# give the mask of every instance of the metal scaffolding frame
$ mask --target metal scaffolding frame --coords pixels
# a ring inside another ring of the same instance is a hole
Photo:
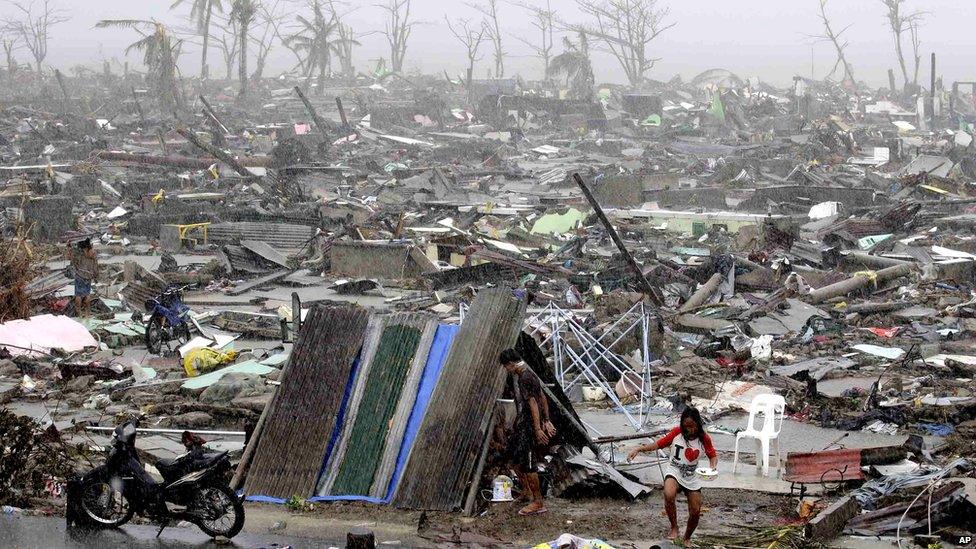
[[[544,331],[545,336],[540,343],[540,347],[551,354],[556,377],[563,389],[567,393],[578,384],[600,387],[638,433],[643,431],[647,418],[647,412],[653,393],[651,382],[651,362],[649,354],[649,336],[651,315],[644,303],[640,301],[619,317],[598,336],[592,334],[578,322],[575,314],[552,303],[526,319],[526,331],[534,336]],[[611,368],[637,391],[638,397],[638,409],[636,417],[621,401],[617,395],[614,383],[608,381],[598,365],[600,361]],[[635,329],[640,331],[641,366],[638,371],[614,351],[614,347]],[[612,335],[620,332],[611,342]]]

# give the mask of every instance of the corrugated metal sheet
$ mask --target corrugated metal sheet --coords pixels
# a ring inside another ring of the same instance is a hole
[[[289,252],[303,248],[306,244],[315,234],[316,229],[310,226],[282,223],[260,222],[233,222],[214,224],[210,225],[208,231],[208,241],[218,244],[235,244],[243,240],[254,240],[267,243],[276,248]]]
[[[344,391],[363,343],[369,314],[366,310],[358,307],[335,307],[317,306],[310,310],[300,332],[287,369],[271,406],[245,485],[246,493],[286,498],[296,495],[306,497],[312,494],[321,469],[324,456],[337,420],[344,396]]]
[[[474,470],[491,418],[495,400],[501,394],[506,373],[496,361],[502,349],[514,346],[525,312],[525,302],[514,297],[509,289],[495,288],[481,291],[473,302],[459,330],[442,370],[441,376],[412,450],[401,482],[393,501],[399,507],[438,510],[458,509],[474,475]]]
[[[788,453],[787,458],[784,479],[791,482],[806,483],[833,482],[859,480],[865,478],[861,469],[861,449],[844,449],[828,451],[807,453]]]
[[[380,461],[383,457],[389,433],[394,425],[393,418],[399,407],[406,380],[412,369],[417,364],[415,360],[426,327],[431,324],[431,337],[434,329],[432,320],[428,316],[412,314],[398,314],[383,319],[382,334],[379,339],[376,351],[368,370],[361,373],[363,389],[354,423],[347,422],[348,432],[344,455],[336,455],[333,461],[334,478],[328,490],[330,494],[353,495],[369,495]],[[414,382],[414,395],[404,397],[412,402],[415,398],[416,386]],[[428,338],[428,347],[422,354],[426,357],[430,342]],[[414,376],[419,381],[419,374]]]

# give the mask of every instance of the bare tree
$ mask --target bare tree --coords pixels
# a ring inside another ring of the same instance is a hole
[[[239,34],[235,19],[228,16],[217,22],[216,27],[222,31],[220,35],[214,37],[221,52],[225,67],[225,79],[232,80],[233,67],[239,52]]]
[[[918,26],[926,14],[921,11],[906,11],[905,0],[879,0],[887,9],[886,17],[895,43],[895,50],[903,76],[905,86],[909,84],[909,75],[902,44],[902,37],[905,32],[910,32],[915,57],[914,76],[910,83],[917,86],[919,69],[921,60],[919,52],[920,42],[918,36]]]
[[[472,3],[468,5],[481,13],[484,17],[484,21],[483,26],[492,42],[495,67],[494,70],[494,75],[497,79],[503,77],[505,72],[504,61],[505,53],[503,49],[502,38],[502,29],[499,19],[499,0],[485,0],[485,4],[478,4]]]
[[[286,15],[281,11],[282,5],[282,0],[275,0],[271,5],[263,4],[259,6],[259,12],[257,17],[258,25],[255,30],[260,30],[251,38],[257,48],[256,63],[255,69],[251,76],[251,80],[256,81],[260,80],[263,76],[269,54],[273,49],[278,27],[284,22]]]
[[[19,37],[20,41],[29,51],[34,59],[38,73],[42,72],[42,65],[48,54],[48,46],[51,27],[69,20],[64,11],[51,6],[50,0],[39,0],[21,1],[7,0],[8,4],[14,8],[15,15],[4,21],[4,28],[12,34]]]
[[[402,72],[409,37],[414,26],[420,23],[419,21],[411,20],[411,0],[386,0],[385,4],[375,5],[387,12],[387,16],[382,33],[386,36],[390,49],[390,69],[395,72]]]
[[[849,44],[842,36],[853,24],[848,25],[839,31],[835,31],[828,17],[826,9],[829,0],[819,0],[820,8],[820,16],[824,29],[823,34],[811,37],[818,41],[830,42],[835,49],[837,57],[836,61],[831,71],[827,76],[828,79],[832,77],[840,66],[843,66],[844,72],[844,79],[855,82],[852,64],[846,58],[845,50]]]
[[[247,58],[247,47],[249,39],[250,28],[257,14],[258,8],[256,0],[234,0],[231,10],[231,19],[235,20],[240,37],[239,40],[240,48],[238,60],[239,60],[239,75],[240,85],[239,98],[243,99],[247,97],[248,87]]]
[[[214,11],[223,13],[224,8],[222,0],[175,0],[169,9],[174,9],[188,1],[192,2],[190,12],[187,17],[196,23],[196,28],[197,32],[202,38],[203,42],[202,46],[200,79],[206,79],[209,75],[209,68],[207,60],[209,48],[209,42],[211,35],[210,30],[211,22]]]
[[[650,43],[665,31],[675,26],[675,23],[666,24],[666,19],[669,14],[669,8],[658,8],[658,0],[577,0],[578,8],[592,19],[591,24],[571,25],[570,29],[583,32],[605,46],[607,51],[619,62],[632,86],[643,84],[646,72],[652,68],[659,59],[651,57],[648,50]]]
[[[5,35],[0,28],[0,45],[3,48],[8,74],[12,75],[16,73],[18,65],[14,55],[14,52],[21,48],[22,44],[20,44],[17,37],[11,33],[9,36]]]
[[[478,25],[478,28],[472,28],[470,20],[464,19],[458,19],[453,25],[449,19],[445,14],[445,20],[451,32],[460,43],[465,47],[468,64],[466,80],[468,86],[470,86],[475,62],[480,60],[479,53],[480,47],[484,40],[487,30],[484,24]]]
[[[551,0],[545,0],[545,8],[529,4],[521,4],[533,16],[530,22],[539,32],[542,39],[538,42],[516,36],[515,38],[531,49],[542,59],[544,68],[544,81],[549,82],[551,78],[551,62],[553,55],[555,32],[556,16],[551,7]]]

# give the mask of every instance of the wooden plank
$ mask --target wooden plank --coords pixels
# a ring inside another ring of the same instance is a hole
[[[511,290],[504,288],[480,290],[454,340],[407,462],[403,476],[394,499],[397,507],[451,511],[460,509],[474,473],[490,421],[493,407],[504,386],[505,370],[497,363],[501,351],[514,346],[524,316],[525,302],[513,296]]]
[[[289,267],[286,255],[276,249],[266,242],[258,240],[242,240],[240,244],[244,248],[250,251],[272,263],[279,265],[285,268]]]
[[[241,284],[236,286],[227,292],[228,295],[235,296],[242,294],[250,290],[280,280],[295,271],[287,270],[280,270],[267,275]]]

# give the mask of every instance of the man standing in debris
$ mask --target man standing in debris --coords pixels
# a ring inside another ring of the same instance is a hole
[[[522,361],[521,357],[515,349],[506,349],[500,355],[499,362],[514,378],[517,414],[514,433],[509,443],[509,454],[514,468],[523,488],[531,498],[531,502],[519,511],[519,515],[536,515],[546,513],[539,476],[536,468],[541,459],[548,453],[548,448],[551,438],[556,434],[556,430],[550,419],[548,401],[542,389],[541,381]]]
[[[92,285],[98,278],[99,267],[96,252],[89,238],[78,243],[76,248],[71,255],[71,265],[74,276],[74,303],[76,317],[86,317],[90,315]]]
[[[678,492],[685,493],[688,502],[689,516],[684,536],[684,546],[690,546],[692,536],[698,525],[701,513],[701,485],[697,473],[699,458],[704,454],[709,460],[711,470],[717,470],[717,455],[709,435],[705,432],[701,416],[697,409],[689,406],[682,412],[679,425],[660,439],[650,444],[639,446],[629,453],[627,460],[632,461],[640,452],[654,452],[660,449],[671,448],[668,452],[670,460],[665,470],[664,486],[665,508],[670,524],[669,540],[676,540],[679,533],[676,506],[676,497]]]

